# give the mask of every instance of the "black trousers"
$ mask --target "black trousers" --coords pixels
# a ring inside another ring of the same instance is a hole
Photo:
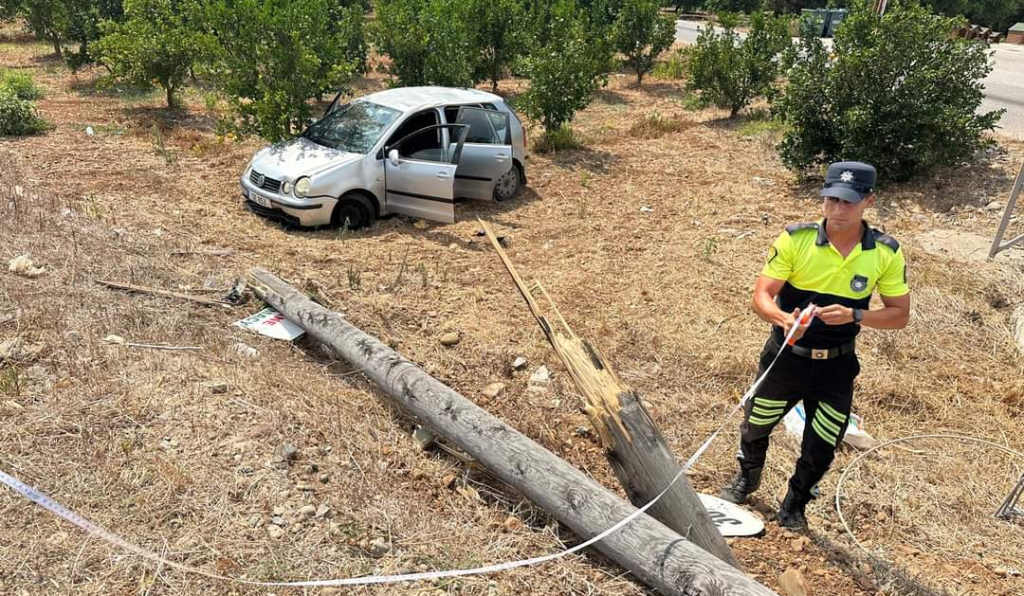
[[[804,400],[806,417],[800,456],[788,485],[800,505],[811,500],[811,490],[827,472],[834,458],[835,450],[845,433],[852,404],[854,379],[861,372],[856,354],[852,353],[826,360],[815,360],[795,355],[787,350],[782,354],[770,373],[745,407],[745,415],[740,427],[741,441],[738,456],[741,467],[745,470],[760,468],[764,465],[772,430],[799,400]],[[777,353],[779,346],[770,338],[761,354],[758,377],[762,374]]]

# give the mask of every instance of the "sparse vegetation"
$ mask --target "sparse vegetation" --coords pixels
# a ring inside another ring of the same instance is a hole
[[[669,54],[667,58],[656,63],[651,73],[652,78],[662,80],[681,80],[687,77],[688,73],[688,52],[684,49],[679,49]]]
[[[638,119],[632,124],[628,131],[631,136],[642,139],[652,139],[660,137],[666,134],[678,132],[688,128],[693,125],[685,120],[679,118],[667,117],[657,111],[655,111]]]
[[[570,125],[564,125],[558,128],[546,130],[537,137],[533,145],[533,150],[539,153],[550,153],[568,150],[580,149],[585,146],[578,133]]]

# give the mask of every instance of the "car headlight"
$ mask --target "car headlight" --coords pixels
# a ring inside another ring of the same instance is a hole
[[[294,183],[294,194],[298,197],[305,197],[311,189],[312,185],[310,178],[306,177],[301,177]]]
[[[281,189],[283,194],[287,194],[291,192],[293,187],[293,185],[290,181],[286,181],[282,183]]]

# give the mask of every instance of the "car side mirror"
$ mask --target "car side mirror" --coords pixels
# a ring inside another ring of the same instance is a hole
[[[392,165],[397,167],[400,163],[399,153],[397,149],[391,149],[388,154],[388,158],[391,164]]]

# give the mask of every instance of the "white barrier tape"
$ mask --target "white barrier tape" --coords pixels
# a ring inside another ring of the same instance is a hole
[[[771,370],[798,328],[794,325],[774,359],[743,396],[738,404],[729,411],[722,423],[700,446],[688,459],[666,487],[655,497],[631,514],[604,531],[582,543],[562,551],[537,557],[475,568],[394,575],[384,575],[290,582],[269,582],[232,578],[208,572],[198,568],[169,560],[156,553],[131,543],[110,531],[88,520],[58,503],[44,493],[0,470],[0,482],[38,505],[89,533],[148,560],[188,573],[225,581],[248,585],[267,587],[322,587],[384,584],[494,573],[548,562],[580,551],[596,543],[622,528],[644,513],[664,496],[679,479],[700,457],[725,427],[731,417],[746,404]],[[814,305],[809,305],[801,314],[798,320],[808,317],[808,324],[814,313]]]

